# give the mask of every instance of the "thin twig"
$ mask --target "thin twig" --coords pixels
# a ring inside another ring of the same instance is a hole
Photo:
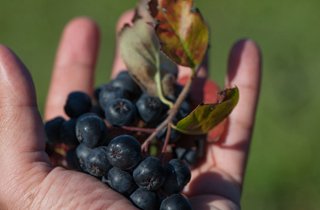
[[[192,74],[189,79],[188,81],[179,95],[176,101],[173,106],[169,111],[168,116],[155,130],[144,142],[141,147],[144,152],[148,151],[148,148],[151,142],[161,130],[172,123],[173,119],[176,115],[181,105],[190,91],[191,85],[195,77],[195,74]],[[167,148],[162,148],[165,149]]]
[[[161,153],[164,154],[166,152],[168,143],[169,143],[171,134],[171,127],[169,123],[167,126],[167,131],[164,143],[162,149]]]
[[[156,130],[153,128],[145,128],[137,127],[125,126],[121,126],[121,128],[125,130],[132,131],[147,133],[151,134]]]

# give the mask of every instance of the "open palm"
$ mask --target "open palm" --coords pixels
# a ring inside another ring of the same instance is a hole
[[[104,209],[113,210],[128,209],[136,209],[128,200],[112,190],[93,177],[78,172],[66,170],[59,167],[52,167],[45,151],[45,135],[41,118],[38,111],[32,79],[22,62],[6,47],[0,45],[0,175],[0,209]],[[239,103],[228,119],[225,131],[219,144],[210,144],[207,149],[207,156],[203,164],[192,172],[192,180],[185,191],[190,198],[195,209],[239,209],[241,190],[254,119],[260,83],[260,62],[259,51],[253,41],[242,41],[237,43],[233,48],[230,55],[229,68],[226,85],[231,86],[237,85],[241,95]],[[94,80],[94,72],[99,43],[99,31],[94,22],[87,18],[77,18],[69,23],[65,28],[57,54],[47,101],[45,113],[45,119],[50,119],[58,115],[63,115],[63,107],[68,93],[74,90],[82,90],[92,95]],[[205,86],[205,97],[216,93],[216,86],[208,81]],[[114,74],[125,67],[120,58],[116,56],[114,67]],[[125,14],[119,22],[118,27],[128,20],[131,14]]]

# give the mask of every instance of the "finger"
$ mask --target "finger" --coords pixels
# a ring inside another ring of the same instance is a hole
[[[118,44],[118,40],[117,40],[116,44],[116,48],[114,60],[111,76],[113,78],[120,72],[127,69],[127,68],[122,59],[120,55],[119,45]],[[122,14],[122,15],[119,19],[116,25],[116,37],[118,38],[118,33],[120,32],[124,25],[131,22],[134,15],[134,11],[130,10],[126,12]]]
[[[0,123],[0,159],[3,160],[5,155],[10,156],[13,158],[24,153],[34,153],[44,151],[45,146],[44,142],[45,136],[42,121],[37,108],[35,91],[31,77],[23,64],[8,48],[0,45]]]
[[[0,161],[0,166],[1,176],[0,185],[1,209],[15,209],[20,205],[17,203],[22,201],[24,205],[30,204],[35,194],[35,183],[40,182],[51,168],[49,164],[49,159],[45,152],[45,135],[41,118],[36,103],[36,96],[32,80],[30,75],[26,68],[13,52],[4,46],[0,45]],[[9,208],[5,205],[10,204]]]
[[[72,91],[78,90],[83,91],[91,95],[92,93],[94,77],[94,71],[96,63],[99,45],[99,30],[96,24],[88,18],[84,17],[80,17],[73,20],[65,27],[58,50],[52,74],[52,78],[47,99],[45,110],[45,118],[50,119],[60,115],[64,115],[63,107],[65,103],[68,94]]]
[[[231,52],[229,59],[229,65],[226,83],[226,87],[232,87],[237,86],[239,89],[240,97],[237,105],[229,117],[228,122],[227,131],[225,132],[223,141],[218,145],[214,149],[216,165],[232,176],[238,184],[242,183],[247,160],[248,152],[252,134],[260,88],[261,66],[260,50],[254,42],[250,40],[242,40],[235,44]]]
[[[214,195],[199,195],[197,196],[196,196],[189,198],[191,203],[194,208],[194,209],[209,210],[214,210],[229,209],[236,210],[240,209],[237,205],[230,200],[222,196]]]

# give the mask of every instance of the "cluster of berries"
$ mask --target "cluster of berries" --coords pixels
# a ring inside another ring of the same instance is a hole
[[[160,123],[165,119],[169,108],[157,97],[144,93],[127,72],[123,70],[117,77],[106,84],[96,89],[93,101],[86,93],[77,91],[69,94],[64,108],[66,114],[71,118],[67,120],[60,116],[46,122],[45,127],[47,138],[47,150],[54,163],[89,174],[99,179],[118,192],[130,199],[134,205],[143,210],[156,209],[167,210],[182,209],[186,210],[191,209],[189,202],[181,193],[184,187],[189,181],[191,177],[189,166],[195,163],[199,156],[199,149],[202,141],[198,139],[193,142],[192,146],[179,146],[179,139],[187,137],[175,130],[171,130],[169,143],[170,147],[170,154],[159,154],[159,145],[163,145],[166,135],[166,129],[159,132],[151,146],[156,148],[154,154],[146,153],[141,150],[141,145],[146,137]],[[177,115],[176,120],[183,118],[190,112],[190,104],[187,99],[182,105]],[[181,87],[176,85],[177,96]]]

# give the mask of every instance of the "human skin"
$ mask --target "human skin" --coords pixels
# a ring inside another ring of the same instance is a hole
[[[41,117],[37,106],[34,86],[30,74],[19,58],[6,46],[0,45],[0,175],[0,209],[106,209],[111,210],[130,209],[136,209],[128,200],[98,180],[85,174],[52,166],[45,151],[45,134]],[[201,165],[192,171],[192,180],[184,192],[189,198],[194,208],[206,210],[213,209],[240,209],[240,200],[246,165],[255,117],[256,107],[259,95],[261,71],[260,50],[252,40],[242,40],[235,43],[230,52],[226,77],[225,87],[238,86],[240,93],[240,98],[238,104],[227,120],[220,141],[215,144],[208,144],[206,158]],[[60,115],[64,116],[63,106],[69,92],[76,90],[80,90],[92,95],[94,84],[94,73],[99,47],[99,30],[95,22],[86,17],[81,17],[71,20],[65,27],[57,53],[45,110],[44,121]],[[205,81],[204,100],[208,100],[216,95],[217,87],[213,82]],[[113,70],[114,74],[125,67],[123,63],[116,53]],[[119,20],[118,29],[130,18],[131,14],[127,13]],[[203,66],[202,79],[207,76],[206,66]]]

